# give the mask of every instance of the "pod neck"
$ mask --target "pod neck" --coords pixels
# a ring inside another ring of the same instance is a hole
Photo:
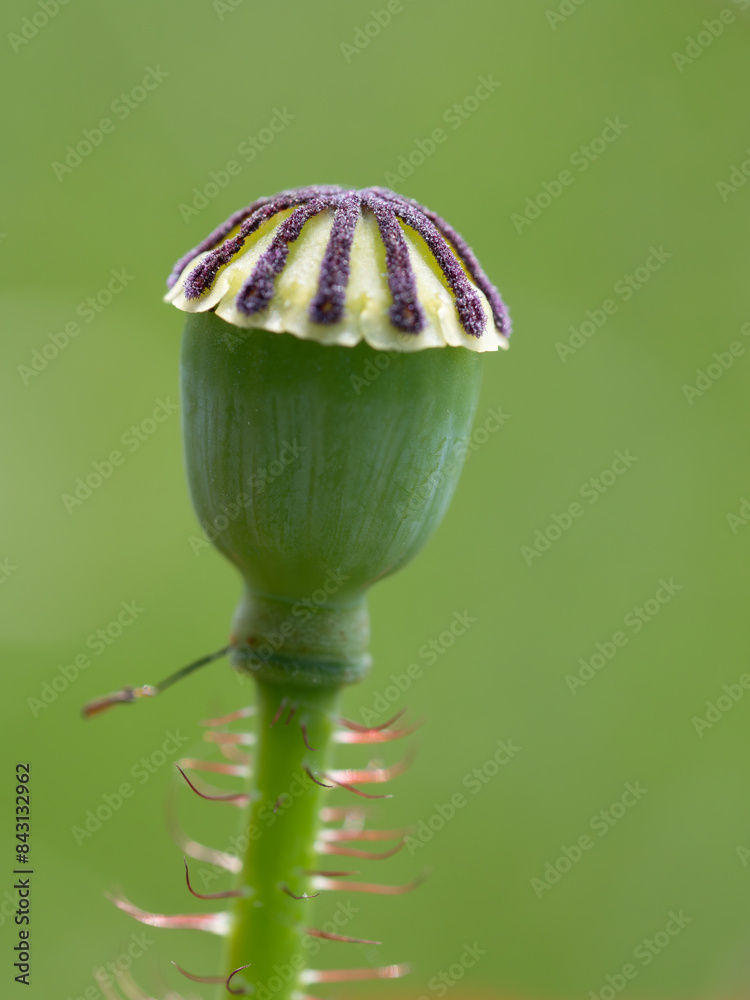
[[[337,687],[360,680],[367,674],[371,663],[369,652],[369,613],[364,595],[345,604],[317,601],[318,593],[312,596],[289,599],[258,593],[246,587],[233,619],[230,659],[235,668],[264,682],[312,687]]]

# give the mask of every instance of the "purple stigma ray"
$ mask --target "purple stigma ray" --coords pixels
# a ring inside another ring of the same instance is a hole
[[[198,255],[212,249],[232,231],[241,222],[270,200],[269,198],[260,198],[250,205],[234,213],[195,247],[176,262],[167,280],[167,287],[171,289],[177,281],[184,268]]]
[[[318,197],[298,207],[280,226],[269,248],[261,255],[250,276],[238,293],[236,302],[238,310],[246,315],[252,315],[267,307],[273,297],[275,280],[284,268],[288,260],[290,244],[298,239],[306,222],[333,204],[330,198]]]
[[[479,262],[468,243],[444,220],[434,212],[425,210],[427,216],[453,246],[469,272],[478,288],[482,291],[489,302],[497,330],[506,337],[511,337],[512,327],[509,312],[498,291],[485,274]]]
[[[242,221],[253,216],[255,212],[267,205],[284,202],[271,215],[293,205],[300,204],[313,197],[323,194],[336,195],[344,190],[337,186],[312,186],[304,188],[287,190],[271,197],[260,198],[250,205],[234,213],[198,245],[176,263],[167,281],[168,287],[173,287],[182,271],[196,256],[212,248]],[[242,236],[226,260],[221,260],[225,264],[241,247],[246,239],[258,226],[246,227],[237,236]],[[206,289],[203,287],[193,295],[186,293],[186,298],[197,297]],[[215,275],[215,271],[208,281],[209,285]],[[262,221],[271,216],[265,216]],[[192,273],[188,280],[193,277]]]
[[[332,324],[340,321],[342,317],[350,269],[350,258],[355,228],[360,215],[360,200],[357,192],[351,192],[345,196],[338,206],[325,254],[322,262],[317,293],[310,307],[310,316],[313,321],[322,324]]]
[[[252,234],[281,211],[295,209],[278,227],[267,250],[261,256],[236,298],[237,309],[249,317],[267,307],[274,296],[275,280],[287,264],[291,243],[298,239],[307,221],[324,210],[335,210],[333,224],[321,266],[316,292],[309,309],[311,322],[328,326],[343,320],[356,224],[365,208],[374,215],[385,250],[387,282],[392,301],[388,314],[391,325],[406,334],[418,334],[426,325],[425,316],[418,299],[416,281],[402,224],[422,238],[452,292],[460,325],[469,336],[480,338],[488,321],[479,291],[487,299],[497,331],[507,338],[511,333],[510,315],[497,289],[488,279],[468,243],[440,216],[411,199],[385,188],[347,189],[332,184],[289,189],[271,197],[261,198],[237,212],[176,263],[167,282],[173,288],[185,268],[200,254],[207,254],[185,277],[182,292],[187,300],[200,298],[211,286],[222,267],[232,261]],[[239,229],[232,239],[225,239],[238,225]]]
[[[394,214],[387,202],[374,193],[365,190],[362,195],[362,204],[369,208],[375,216],[386,253],[386,263],[388,283],[393,302],[389,310],[389,317],[392,325],[403,332],[413,334],[419,333],[424,327],[424,314],[418,301],[415,281],[404,236]]]
[[[486,318],[481,301],[475,289],[471,284],[452,250],[442,235],[422,211],[417,211],[409,204],[401,204],[394,213],[422,237],[435,258],[453,293],[459,318],[465,331],[472,336],[480,337],[486,325]]]
[[[236,236],[218,247],[201,262],[188,276],[185,282],[184,294],[187,299],[198,298],[208,288],[215,278],[221,266],[230,262],[243,246],[248,236],[254,232],[266,221],[279,212],[291,207],[304,204],[314,197],[339,194],[342,189],[333,187],[311,187],[282,192],[270,199],[265,199],[258,209],[244,222]]]
[[[214,280],[220,268],[231,261],[234,256],[241,250],[248,236],[252,235],[263,223],[278,213],[296,203],[296,199],[292,200],[289,196],[279,195],[253,213],[242,225],[237,235],[214,250],[198,265],[190,273],[185,282],[184,294],[187,299],[197,298],[204,293]]]
[[[483,292],[490,305],[496,328],[503,336],[510,337],[512,328],[509,312],[497,289],[489,280],[471,248],[459,233],[435,212],[421,205],[413,199],[409,199],[387,189],[377,188],[378,193],[387,200],[401,204],[405,204],[424,214],[439,230],[465,265],[477,287]]]

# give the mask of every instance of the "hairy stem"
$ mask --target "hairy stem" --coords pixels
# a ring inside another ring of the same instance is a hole
[[[321,805],[327,790],[309,777],[307,769],[321,782],[327,766],[340,687],[310,688],[276,684],[257,680],[257,747],[250,785],[251,804],[246,819],[247,848],[239,884],[247,894],[236,900],[225,968],[227,975],[242,966],[251,966],[233,978],[231,987],[238,990],[244,981],[256,997],[272,994],[275,1000],[289,1000],[298,987],[299,971],[306,966],[310,951],[317,951],[317,944],[304,933],[311,925],[311,900],[300,897],[310,893],[308,871],[316,868],[315,846]]]

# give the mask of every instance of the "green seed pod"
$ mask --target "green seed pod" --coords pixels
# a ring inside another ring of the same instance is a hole
[[[239,569],[245,584],[231,639],[233,663],[263,678],[313,685],[355,680],[368,667],[366,588],[410,560],[434,532],[454,492],[470,432],[480,386],[480,352],[506,346],[509,323],[502,304],[464,242],[439,217],[388,191],[311,188],[263,200],[236,215],[177,266],[168,300],[189,313],[184,332],[181,369],[186,467],[193,504],[214,545]]]
[[[341,688],[368,668],[367,589],[411,559],[434,532],[455,490],[479,393],[480,353],[506,347],[511,327],[505,307],[466,243],[441,217],[388,190],[320,187],[288,191],[239,211],[175,266],[167,299],[187,313],[181,364],[185,457],[192,502],[209,539],[242,575],[244,586],[228,647],[194,662],[157,686],[126,687],[85,707],[85,716],[159,693],[185,675],[228,653],[237,669],[254,677],[255,703],[206,722],[208,738],[229,761],[183,759],[179,766],[190,788],[204,799],[243,807],[243,856],[228,855],[180,837],[185,855],[234,875],[234,887],[213,893],[195,893],[185,860],[187,889],[202,900],[233,900],[228,909],[170,916],[142,911],[121,897],[115,905],[148,926],[204,930],[227,939],[220,970],[202,977],[178,967],[188,978],[259,1000],[298,1000],[311,984],[400,977],[409,970],[404,964],[335,969],[307,967],[322,939],[347,944],[381,944],[339,932],[338,924],[310,925],[312,899],[323,891],[401,895],[417,886],[345,880],[352,872],[331,870],[330,855],[373,862],[387,858],[404,846],[404,830],[365,830],[361,811],[323,805],[330,789],[371,800],[390,796],[362,790],[401,774],[406,763],[331,770],[334,744],[379,745],[408,736],[414,726],[393,726],[403,713],[377,726],[364,726],[337,715]],[[186,769],[245,779],[243,792],[209,792],[187,778]],[[252,717],[255,732],[226,728]],[[254,746],[253,762],[239,748]],[[388,850],[377,842],[397,840]]]

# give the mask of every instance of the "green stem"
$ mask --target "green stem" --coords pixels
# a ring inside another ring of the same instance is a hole
[[[271,683],[257,679],[257,744],[250,786],[251,801],[246,831],[248,843],[239,885],[247,894],[236,900],[225,965],[226,975],[243,965],[251,966],[232,980],[232,987],[238,990],[244,981],[256,997],[274,996],[274,1000],[289,1000],[299,987],[299,971],[307,965],[306,928],[313,926],[310,899],[294,899],[281,888],[285,886],[297,897],[310,892],[310,879],[306,872],[316,868],[315,843],[319,826],[319,811],[327,790],[314,782],[305,771],[307,767],[320,781],[328,763],[340,686],[313,688]],[[300,723],[304,724],[312,751],[306,746]],[[296,711],[287,725],[287,718],[292,707]]]

